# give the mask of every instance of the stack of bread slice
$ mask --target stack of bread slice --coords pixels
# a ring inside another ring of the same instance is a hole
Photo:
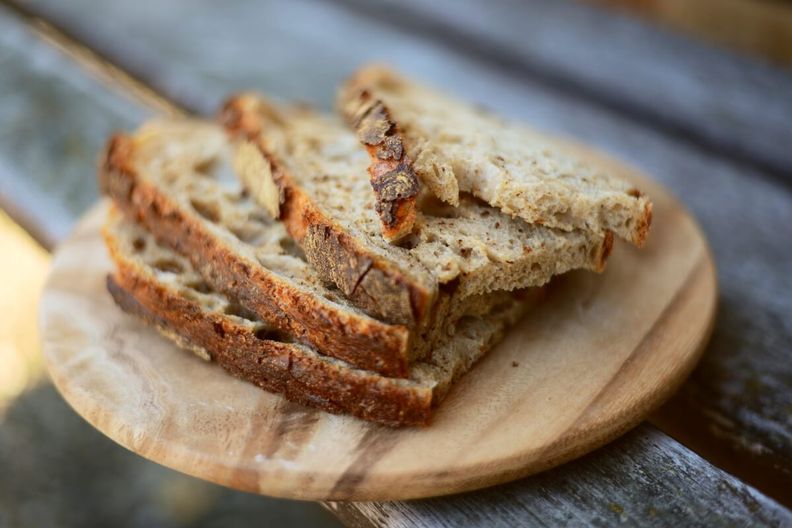
[[[281,105],[251,93],[233,97],[223,106],[217,123],[190,119],[153,121],[131,134],[119,134],[110,139],[99,170],[100,188],[114,203],[103,234],[116,268],[108,278],[108,289],[120,308],[141,318],[179,346],[218,363],[234,375],[300,403],[393,426],[425,424],[454,381],[471,368],[541,298],[541,287],[556,275],[575,269],[602,270],[616,235],[642,245],[651,217],[651,202],[629,184],[579,162],[548,139],[374,66],[359,71],[339,91],[339,118],[298,105]]]

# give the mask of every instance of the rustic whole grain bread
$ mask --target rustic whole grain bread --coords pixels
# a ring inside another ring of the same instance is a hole
[[[287,399],[334,413],[343,413],[393,426],[427,424],[433,410],[456,380],[496,343],[503,333],[539,296],[539,292],[524,293],[521,297],[510,296],[484,314],[475,314],[460,321],[455,335],[437,349],[432,361],[415,362],[409,379],[389,378],[375,372],[358,369],[343,361],[318,353],[310,347],[295,342],[207,284],[188,259],[157,243],[154,237],[142,227],[112,212],[103,234],[117,269],[108,279],[108,288],[120,308],[143,319],[181,347],[194,352],[205,359],[213,359],[232,374],[270,391],[283,394]]]
[[[239,140],[235,166],[246,188],[275,217],[280,219],[305,253],[306,258],[323,278],[337,285],[344,295],[368,312],[386,321],[408,325],[420,335],[432,326],[438,306],[453,306],[482,293],[543,285],[554,275],[578,268],[601,270],[611,248],[612,235],[608,232],[563,231],[525,223],[468,196],[461,196],[458,207],[447,207],[430,199],[421,200],[414,231],[398,245],[389,244],[380,234],[380,224],[367,175],[368,156],[348,129],[338,120],[299,106],[281,107],[253,94],[242,94],[227,101],[220,116],[229,133]]]
[[[411,81],[386,68],[371,65],[361,69],[348,80],[339,92],[339,108],[371,155],[370,170],[372,175],[391,170],[393,166],[406,167],[441,200],[454,205],[459,203],[460,192],[468,192],[507,213],[527,221],[565,230],[582,229],[597,232],[611,231],[638,246],[644,245],[651,221],[652,203],[639,190],[600,167],[586,164],[552,140],[524,126],[505,121],[487,112]]]
[[[213,290],[232,294],[242,306],[281,332],[355,365],[391,376],[405,376],[417,350],[406,327],[384,323],[369,316],[346,300],[337,289],[328,287],[305,261],[282,225],[269,218],[241,187],[230,167],[228,142],[221,128],[207,122],[184,120],[148,123],[133,135],[119,134],[111,139],[104,154],[99,173],[100,186],[128,216],[142,223],[162,242],[188,258]]]

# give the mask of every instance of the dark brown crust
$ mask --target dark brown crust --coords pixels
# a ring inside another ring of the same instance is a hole
[[[293,238],[300,244],[309,262],[323,278],[337,285],[352,302],[374,316],[395,324],[404,324],[411,327],[421,326],[429,315],[437,293],[410,279],[391,263],[368,252],[340,225],[324,214],[294,180],[275,155],[268,151],[261,135],[263,125],[258,115],[258,97],[250,95],[241,95],[232,98],[226,102],[220,114],[220,119],[228,132],[234,137],[246,139],[254,143],[270,165],[273,179],[281,190],[284,199],[280,209],[280,218]]]
[[[356,371],[311,357],[295,345],[258,337],[247,328],[226,317],[203,312],[198,305],[141,276],[122,264],[115,276],[108,276],[107,286],[116,303],[125,311],[170,334],[176,334],[192,345],[205,349],[215,361],[234,376],[250,382],[268,391],[282,394],[289,400],[336,414],[342,413],[391,426],[414,425],[426,425],[431,417],[434,397],[431,388],[401,385],[376,374]]]
[[[599,250],[599,257],[597,260],[597,266],[594,271],[600,272],[604,271],[608,259],[611,253],[614,241],[614,234],[610,231],[606,231],[604,235],[603,242]]]
[[[376,209],[383,226],[383,236],[390,241],[397,241],[412,232],[416,216],[416,200],[421,187],[413,170],[411,161],[405,153],[397,125],[382,102],[371,97],[367,90],[358,90],[354,96],[349,98],[343,108],[344,114],[357,133],[358,138],[367,151],[371,161],[369,167],[370,181],[376,197]]]
[[[372,259],[366,256],[352,253],[348,251],[347,235],[339,233],[320,223],[313,223],[308,227],[302,240],[302,247],[307,259],[321,276],[331,278],[347,298],[355,299],[356,304],[367,306],[376,306],[379,311],[394,313],[412,313],[412,303],[407,289],[374,267]],[[403,324],[409,324],[413,321],[404,319],[396,322]]]
[[[215,289],[229,294],[268,323],[298,340],[309,343],[326,354],[343,359],[359,367],[395,377],[407,377],[409,362],[410,333],[407,328],[357,316],[349,312],[336,310],[330,305],[317,302],[313,295],[294,288],[290,283],[256,263],[251,263],[240,257],[204,227],[201,219],[182,208],[154,185],[138,177],[134,161],[134,142],[130,136],[118,135],[110,140],[99,171],[100,189],[109,195],[127,216],[140,222],[163,244],[186,256]]]
[[[365,83],[353,76],[341,89],[340,104],[341,112],[351,127],[356,131],[358,139],[368,152],[370,159],[369,171],[371,184],[376,196],[376,208],[383,225],[383,235],[390,241],[396,241],[407,235],[413,230],[417,207],[417,199],[420,189],[420,182],[412,167],[412,161],[405,151],[402,136],[397,123],[392,117],[388,108],[383,101],[372,96],[371,92],[365,88]]]
[[[635,225],[635,228],[631,242],[638,247],[643,247],[649,234],[649,229],[652,225],[652,202],[647,200],[643,215]],[[633,188],[626,193],[635,198],[641,198],[646,195],[637,189]]]

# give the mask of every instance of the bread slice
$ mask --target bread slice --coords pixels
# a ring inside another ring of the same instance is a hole
[[[468,192],[507,213],[533,223],[566,230],[581,229],[597,232],[611,231],[638,246],[644,245],[651,221],[652,203],[639,190],[600,167],[586,164],[552,140],[524,126],[505,121],[483,110],[411,81],[386,68],[370,65],[361,69],[346,82],[339,93],[339,108],[347,120],[357,131],[359,139],[371,153],[371,174],[377,174],[394,166],[411,167],[418,179],[442,200],[453,205],[458,205],[460,192]],[[386,146],[390,156],[384,157],[378,154]]]
[[[232,374],[272,392],[282,393],[289,400],[334,413],[344,413],[392,426],[427,424],[432,411],[447,393],[453,382],[465,372],[499,340],[505,329],[538,299],[540,292],[526,292],[520,297],[511,295],[485,315],[461,319],[454,337],[436,351],[433,362],[415,362],[409,379],[389,378],[375,372],[358,369],[343,361],[329,357],[290,339],[226,296],[212,289],[188,259],[157,243],[153,236],[140,226],[112,212],[103,234],[117,269],[108,279],[108,289],[120,308],[143,319],[181,347],[194,352],[205,359],[213,359]]]
[[[352,364],[390,376],[406,376],[414,354],[410,333],[405,326],[388,324],[371,317],[345,299],[337,289],[326,286],[306,262],[281,224],[270,219],[248,196],[234,176],[228,161],[229,145],[222,129],[208,122],[185,120],[153,122],[145,125],[134,135],[119,134],[111,139],[104,154],[99,173],[100,186],[128,216],[141,222],[162,242],[188,258],[213,290],[233,294],[241,305],[278,330]]]
[[[612,236],[605,232],[564,231],[528,224],[467,196],[461,197],[457,208],[422,201],[415,223],[415,231],[398,245],[389,244],[380,234],[380,227],[367,174],[368,156],[342,121],[299,106],[281,107],[253,94],[243,94],[228,100],[220,115],[228,131],[239,139],[235,167],[248,190],[275,217],[280,219],[303,250],[309,263],[327,280],[337,285],[344,295],[365,310],[381,319],[419,329],[418,333],[432,327],[431,316],[450,294],[457,303],[482,293],[543,285],[554,275],[578,268],[601,270],[611,248]]]

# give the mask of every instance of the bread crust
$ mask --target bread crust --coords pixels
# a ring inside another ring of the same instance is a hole
[[[415,383],[401,383],[374,373],[347,368],[308,356],[300,346],[271,339],[262,339],[229,318],[205,312],[196,304],[143,277],[121,261],[117,272],[107,278],[107,287],[116,302],[124,311],[137,316],[169,336],[179,338],[180,344],[203,349],[221,366],[233,375],[271,392],[280,393],[289,400],[335,414],[343,413],[390,426],[425,425],[429,422],[435,401],[432,389]]]
[[[190,212],[186,211],[153,184],[140,176],[135,161],[134,141],[130,135],[118,134],[109,141],[99,168],[99,183],[101,190],[111,198],[127,216],[141,223],[162,243],[188,258],[212,287],[233,297],[268,323],[298,340],[309,343],[328,355],[340,358],[362,368],[394,377],[407,377],[410,358],[410,332],[405,326],[388,324],[365,316],[337,309],[332,304],[319,302],[313,294],[294,287],[290,282],[261,266],[238,255],[203,226],[203,221]]]
[[[271,177],[281,191],[282,201],[279,210],[281,220],[290,234],[304,250],[306,258],[324,279],[336,284],[353,303],[375,316],[391,323],[412,327],[421,326],[429,315],[437,296],[437,290],[412,280],[390,262],[367,251],[339,224],[324,214],[294,180],[274,153],[268,149],[261,135],[263,126],[260,116],[262,102],[256,96],[243,94],[231,98],[223,105],[219,119],[232,137],[251,142],[269,164]]]
[[[392,242],[398,241],[413,230],[416,217],[416,202],[420,189],[419,181],[412,168],[412,162],[405,152],[397,125],[382,102],[373,98],[368,91],[362,90],[353,98],[349,98],[343,109],[345,115],[355,129],[359,140],[366,149],[371,160],[369,167],[370,181],[376,197],[376,210],[383,225],[383,237]]]
[[[647,240],[653,217],[653,203],[647,199],[645,203],[643,215],[637,220],[635,228],[629,241],[638,247],[643,247]],[[646,194],[635,188],[628,190],[628,194],[639,199],[646,196]]]

